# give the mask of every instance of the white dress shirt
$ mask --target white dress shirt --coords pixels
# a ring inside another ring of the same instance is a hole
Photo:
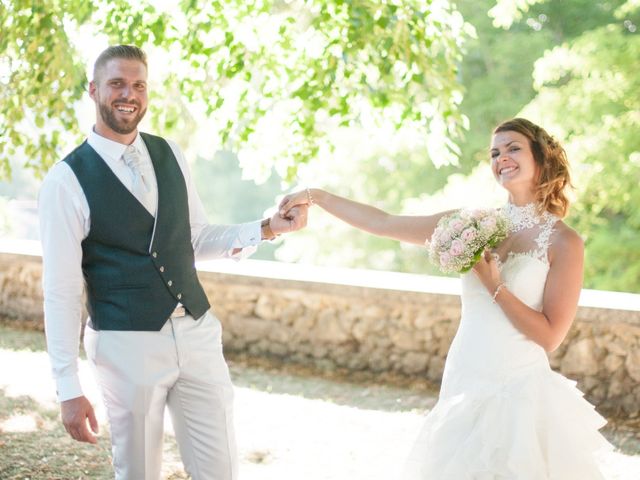
[[[81,267],[82,257],[81,243],[88,235],[90,228],[90,215],[89,206],[83,191],[75,175],[67,163],[62,161],[54,165],[44,179],[39,195],[40,234],[43,254],[43,279],[45,326],[48,351],[57,388],[59,402],[83,395],[78,375],[78,357],[84,287],[84,281]],[[205,260],[224,257],[231,258],[241,258],[252,254],[261,240],[260,221],[236,225],[210,225],[190,174],[187,163],[179,147],[174,142],[168,141],[184,176],[187,188],[191,237],[196,259]],[[121,182],[131,191],[133,182],[132,172],[122,159],[122,155],[127,146],[102,137],[91,130],[87,142],[98,153]],[[139,133],[133,143],[147,162],[151,163],[150,155]],[[154,176],[152,187],[153,204],[157,205],[158,192]],[[238,254],[232,254],[235,249],[242,249]]]

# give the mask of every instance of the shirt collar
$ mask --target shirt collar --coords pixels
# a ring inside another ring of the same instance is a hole
[[[92,127],[87,138],[88,143],[106,162],[115,162],[121,159],[122,156],[128,145],[117,142],[106,138],[96,133]],[[142,153],[146,153],[146,147],[139,132],[138,132],[132,144],[134,146]]]

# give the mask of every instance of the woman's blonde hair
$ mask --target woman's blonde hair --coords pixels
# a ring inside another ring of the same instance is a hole
[[[547,211],[562,218],[567,214],[570,202],[565,192],[566,187],[571,186],[568,158],[564,149],[556,139],[550,135],[541,127],[523,118],[515,118],[502,123],[495,128],[493,133],[512,131],[520,133],[528,138],[531,150],[539,171],[538,181],[535,191],[536,202],[539,207],[540,213]]]

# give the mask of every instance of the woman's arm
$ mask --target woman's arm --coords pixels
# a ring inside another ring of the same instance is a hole
[[[566,336],[575,316],[582,285],[584,248],[583,241],[575,231],[563,226],[557,233],[550,250],[550,267],[545,287],[543,301],[543,310],[539,312],[527,306],[506,288],[501,288],[495,299],[514,326],[529,338],[539,344],[548,352],[554,351],[562,342]],[[473,269],[492,296],[502,281],[494,259],[486,255]]]
[[[280,214],[284,216],[289,210],[297,205],[318,205],[332,215],[359,229],[378,236],[386,237],[423,246],[426,240],[430,239],[439,219],[448,212],[443,212],[428,216],[414,216],[392,215],[372,206],[356,202],[320,189],[309,189],[293,193],[284,197],[280,204]]]

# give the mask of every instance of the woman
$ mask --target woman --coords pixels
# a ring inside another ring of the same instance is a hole
[[[472,480],[497,479],[538,480],[542,479],[587,480],[604,478],[597,465],[596,452],[611,447],[597,430],[606,423],[570,381],[550,369],[546,353],[555,350],[565,338],[575,315],[582,283],[584,247],[580,236],[560,220],[567,214],[569,202],[564,191],[570,183],[567,159],[563,147],[543,129],[525,119],[517,118],[501,124],[494,130],[490,152],[492,172],[497,181],[508,193],[508,204],[502,209],[511,221],[509,236],[492,252],[488,252],[470,272],[462,275],[462,316],[459,327],[448,354],[438,403],[429,414],[408,461],[403,478],[407,480]],[[374,234],[420,245],[430,239],[439,219],[448,212],[427,216],[399,216],[316,189],[309,189],[286,196],[280,203],[281,215],[298,204],[317,205],[353,226]]]

